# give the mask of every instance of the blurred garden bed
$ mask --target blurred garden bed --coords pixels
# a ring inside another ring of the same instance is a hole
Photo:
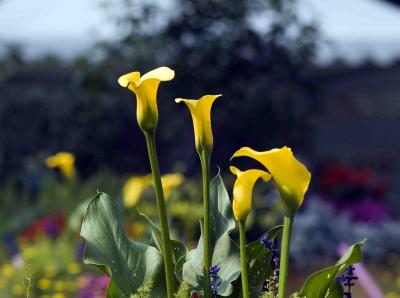
[[[145,229],[144,220],[138,213],[142,211],[155,219],[156,213],[154,194],[148,174],[140,175],[118,175],[109,171],[104,171],[83,181],[78,176],[68,177],[54,170],[43,168],[43,174],[36,180],[34,189],[30,184],[23,184],[9,181],[0,190],[0,194],[3,200],[3,207],[1,211],[0,297],[25,297],[28,290],[32,297],[51,297],[55,298],[70,297],[86,298],[103,297],[108,280],[100,271],[91,269],[82,263],[83,242],[79,235],[80,225],[85,208],[96,190],[111,193],[124,210],[126,230],[130,237],[138,240],[151,238],[150,231]],[[308,197],[304,209],[296,216],[291,259],[296,269],[290,278],[293,290],[299,288],[305,277],[311,272],[337,259],[336,251],[339,244],[367,238],[368,242],[365,246],[365,263],[378,283],[389,297],[399,297],[400,291],[399,222],[393,212],[382,213],[383,208],[376,208],[380,215],[369,218],[360,218],[351,212],[352,204],[338,205],[338,196],[350,190],[354,186],[343,187],[344,181],[340,180],[341,192],[331,190],[334,184],[330,179],[330,188],[326,189],[326,181],[319,187],[314,188],[319,190]],[[202,214],[200,185],[195,184],[193,180],[175,172],[163,176],[163,180],[171,222],[173,237],[183,240],[195,246],[194,240],[199,234],[198,221]],[[256,213],[250,214],[248,236],[250,240],[255,240],[265,227],[272,226],[282,220],[276,216],[281,207],[276,194],[268,189],[260,187],[255,196],[254,204]],[[370,195],[368,183],[361,187],[357,185],[359,193]],[[369,201],[386,202],[384,197],[369,197]],[[228,186],[234,181],[231,176],[225,175]],[[353,195],[355,202],[361,198]],[[363,297],[361,293],[353,297]],[[356,288],[356,293],[361,290]]]

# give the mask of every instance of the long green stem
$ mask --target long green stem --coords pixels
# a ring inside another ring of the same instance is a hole
[[[246,243],[245,226],[245,222],[244,220],[239,222],[240,246],[241,271],[242,286],[242,290],[243,298],[248,298],[249,296],[248,278],[247,271],[247,266],[246,247]]]
[[[278,298],[285,298],[286,292],[286,286],[288,270],[289,256],[290,240],[293,221],[294,215],[284,215],[284,223],[282,240],[281,245],[280,263],[279,280]]]
[[[174,271],[172,259],[172,251],[170,238],[168,221],[166,211],[164,196],[162,185],[161,178],[157,156],[155,141],[155,135],[154,131],[149,133],[145,133],[146,140],[149,158],[152,172],[153,176],[154,184],[156,195],[159,219],[160,219],[161,231],[163,248],[163,252],[165,272],[166,279],[167,293],[167,298],[173,298],[175,291],[175,282],[173,273]]]
[[[209,185],[209,179],[210,181],[209,175],[210,159],[208,155],[203,151],[200,155],[201,164],[202,170],[202,177],[203,199],[203,205],[204,211],[203,215],[204,221],[204,235],[203,239],[204,261],[203,271],[204,273],[204,297],[207,298],[211,297],[211,293],[208,272],[211,265],[210,258],[210,236],[209,238],[210,230],[209,205],[209,196],[210,192]]]

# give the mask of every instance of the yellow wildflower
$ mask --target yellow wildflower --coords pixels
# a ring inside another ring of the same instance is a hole
[[[38,253],[35,247],[31,246],[33,247],[25,247],[22,252],[23,257],[27,259],[31,259],[37,256]]]
[[[245,171],[241,171],[235,167],[231,166],[230,168],[231,172],[237,176],[234,186],[233,191],[233,210],[234,216],[237,221],[245,221],[248,215],[251,210],[252,202],[252,194],[254,185],[259,178],[262,178],[265,182],[270,181],[271,175],[266,172],[261,170],[253,169]]]
[[[48,290],[50,288],[51,282],[50,280],[46,278],[43,278],[39,280],[38,281],[37,285],[39,289],[44,290]]]
[[[10,277],[14,274],[15,270],[13,266],[10,264],[5,264],[2,268],[1,270],[2,274],[6,277]]]
[[[47,158],[46,161],[46,165],[50,168],[58,168],[61,172],[66,178],[71,178],[75,176],[75,158],[73,154],[69,152],[60,152],[56,154]]]
[[[72,274],[76,274],[80,272],[81,271],[81,267],[79,263],[74,262],[67,264],[67,269],[68,273]]]
[[[63,281],[55,281],[54,284],[53,289],[56,291],[63,291],[66,287],[66,283]]]
[[[118,80],[119,85],[128,89],[135,93],[137,101],[137,120],[140,127],[145,133],[155,129],[158,121],[157,92],[159,83],[163,81],[169,81],[173,79],[175,74],[174,71],[167,67],[160,67],[149,72],[141,76],[139,72],[132,72],[121,76]]]
[[[261,163],[269,171],[277,186],[289,214],[293,214],[301,205],[303,201],[305,192],[307,191],[311,177],[310,173],[305,166],[294,157],[291,149],[285,146],[279,149],[274,149],[267,151],[259,152],[247,147],[242,148],[235,153],[232,157],[246,156],[254,159]]]
[[[197,100],[191,99],[176,98],[175,100],[177,103],[184,102],[189,109],[192,117],[195,137],[195,143],[197,151],[198,151],[200,155],[204,151],[207,155],[211,152],[213,145],[213,136],[211,122],[211,108],[214,101],[222,95],[206,95],[202,97]]]
[[[47,277],[52,277],[57,274],[57,269],[53,266],[48,266],[44,268],[44,275]]]
[[[56,293],[52,295],[52,298],[66,298],[65,294],[61,293]]]
[[[17,296],[21,295],[25,292],[25,288],[20,284],[16,284],[14,285],[13,285],[11,290],[13,294]]]

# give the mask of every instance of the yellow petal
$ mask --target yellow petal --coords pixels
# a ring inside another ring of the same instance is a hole
[[[285,146],[279,149],[274,149],[267,151],[259,152],[247,147],[242,148],[235,153],[232,157],[246,156],[254,159],[261,163],[271,174],[289,211],[294,212],[300,207],[303,201],[305,192],[307,191],[311,178],[311,174],[305,166],[294,157],[291,149]]]
[[[118,80],[119,85],[123,87],[128,87],[129,84],[133,84],[134,88],[135,87],[139,84],[140,80],[140,72],[132,72],[121,76]]]
[[[211,108],[215,100],[221,96],[221,94],[217,95],[206,95],[197,100],[191,99],[175,98],[176,103],[184,102],[188,107],[191,113],[194,128],[195,140],[195,144],[198,151],[200,154],[202,151],[209,152],[212,150],[213,144],[213,136],[211,122]]]
[[[137,102],[137,110],[136,112],[139,125],[143,131],[148,132],[156,128],[158,120],[157,94],[159,83],[162,81],[168,81],[173,79],[175,74],[174,71],[167,67],[159,67],[141,76],[139,72],[132,72],[122,76],[118,79],[118,83],[123,87],[126,87],[136,94]]]
[[[45,162],[46,162],[46,165],[50,168],[58,168],[65,177],[70,178],[74,177],[75,175],[75,157],[72,153],[63,151],[64,152],[59,152],[56,154],[47,158]]]
[[[147,80],[152,79],[159,81],[169,81],[173,79],[175,75],[175,72],[171,69],[167,67],[160,67],[158,68],[148,72],[141,77],[139,83],[140,84]]]
[[[131,207],[136,206],[141,196],[146,189],[150,186],[152,182],[151,175],[146,175],[144,176],[136,176],[132,177],[124,184],[123,189],[123,197],[124,203],[126,207]]]
[[[165,197],[165,199],[168,199],[171,192],[177,187],[184,181],[184,177],[182,174],[178,173],[173,173],[171,174],[167,174],[162,176],[161,179]]]
[[[252,194],[254,185],[259,178],[261,178],[266,182],[270,180],[271,176],[270,174],[264,171],[255,169],[248,170],[243,172],[236,168],[232,166],[230,168],[231,172],[237,176],[234,186],[233,191],[233,212],[234,216],[237,221],[242,221],[246,219],[248,215],[251,210],[252,202]]]

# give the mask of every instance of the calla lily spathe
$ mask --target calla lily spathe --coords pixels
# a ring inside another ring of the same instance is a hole
[[[126,207],[133,207],[137,205],[142,195],[146,190],[153,183],[152,174],[141,176],[134,176],[130,178],[126,182],[123,187],[123,197],[124,203]],[[161,176],[161,179],[166,201],[168,200],[172,191],[177,187],[182,184],[185,178],[182,174],[178,173],[172,173]]]
[[[252,202],[252,194],[254,186],[258,179],[262,178],[266,182],[270,181],[271,175],[265,171],[254,169],[247,170],[245,171],[241,171],[235,167],[231,166],[230,168],[231,172],[237,176],[234,186],[233,191],[233,212],[234,216],[237,221],[244,221],[248,215],[251,210]]]
[[[163,81],[169,81],[173,79],[175,75],[174,71],[167,67],[159,67],[141,76],[139,72],[132,72],[121,76],[118,80],[119,85],[128,89],[135,93],[137,100],[137,118],[139,125],[143,131],[148,132],[155,129],[158,121],[157,94],[159,83]]]
[[[213,145],[213,136],[211,122],[211,108],[215,100],[221,96],[221,94],[217,95],[206,95],[196,100],[194,99],[175,98],[176,103],[184,102],[190,110],[193,122],[195,138],[195,142],[196,148],[199,153],[205,152],[207,155],[211,152]]]
[[[232,158],[242,156],[246,156],[254,159],[261,163],[269,171],[277,185],[282,198],[287,208],[287,212],[290,214],[294,214],[301,205],[303,201],[305,192],[307,191],[311,178],[311,174],[305,166],[294,157],[291,149],[285,146],[279,149],[273,149],[268,151],[260,152],[254,150],[248,147],[244,147],[240,149],[234,154]]]
[[[47,167],[52,168],[58,168],[64,176],[64,177],[68,178],[72,178],[76,175],[75,164],[75,157],[72,153],[64,151],[60,151],[62,152],[59,152],[54,155],[48,157],[45,162],[46,162]]]

